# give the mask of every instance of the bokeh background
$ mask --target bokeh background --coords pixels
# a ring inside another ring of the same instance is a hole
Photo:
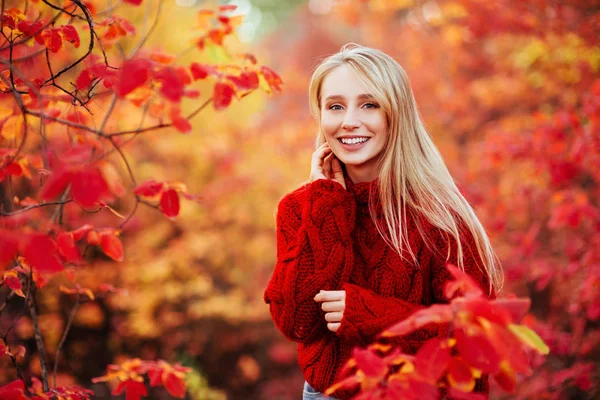
[[[454,176],[486,228],[506,271],[505,292],[532,297],[532,314],[528,321],[550,346],[552,353],[532,378],[523,379],[519,397],[532,398],[554,384],[550,398],[592,399],[598,392],[599,329],[600,305],[598,181],[600,168],[600,48],[598,44],[600,2],[596,1],[506,0],[487,2],[472,0],[253,0],[221,1],[179,0],[163,2],[161,20],[146,46],[178,56],[182,62],[219,62],[223,56],[215,47],[203,53],[185,53],[195,35],[196,10],[222,4],[237,4],[246,21],[227,45],[240,52],[251,52],[283,78],[284,93],[271,97],[258,91],[220,112],[210,110],[193,120],[193,131],[189,136],[166,130],[154,132],[126,150],[139,179],[173,180],[185,182],[190,192],[202,195],[204,201],[184,203],[180,216],[171,221],[154,210],[140,209],[124,238],[126,260],[119,264],[101,256],[79,276],[84,287],[107,281],[128,291],[82,304],[64,350],[59,379],[93,388],[99,398],[110,398],[108,386],[88,383],[92,377],[103,375],[106,365],[130,357],[161,358],[194,368],[187,383],[189,399],[299,399],[304,381],[296,361],[296,347],[276,330],[262,296],[275,264],[275,209],[282,196],[308,178],[317,125],[309,113],[307,91],[310,74],[319,61],[349,42],[375,47],[393,56],[407,72],[425,124]],[[50,353],[56,348],[74,298],[48,290],[40,293],[40,321]],[[19,320],[16,331],[31,352],[27,359],[30,371],[40,374],[31,324],[25,316]],[[146,15],[143,7],[122,15],[141,24]],[[7,383],[15,374],[8,365],[0,371],[0,381]],[[168,398],[165,392],[154,390],[150,398]],[[492,398],[514,398],[494,389]],[[124,166],[116,164],[117,171],[125,178]],[[146,7],[154,7],[155,0],[145,0]]]

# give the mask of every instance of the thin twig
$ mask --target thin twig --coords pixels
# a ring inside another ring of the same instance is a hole
[[[41,332],[39,325],[37,313],[36,309],[35,292],[36,292],[35,285],[32,285],[31,294],[28,301],[29,310],[32,322],[34,329],[34,335],[39,355],[40,360],[40,364],[42,375],[42,383],[44,392],[49,391],[48,376],[48,372],[46,360],[46,353],[44,344]]]
[[[81,296],[78,290],[77,292],[75,305],[71,311],[68,321],[59,344],[56,351],[54,366],[53,375],[54,382],[53,386],[56,387],[56,381],[57,371],[59,360],[60,352],[65,342],[69,332],[76,313],[80,303],[80,298]]]

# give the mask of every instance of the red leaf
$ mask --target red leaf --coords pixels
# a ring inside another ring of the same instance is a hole
[[[180,398],[184,398],[186,392],[185,381],[173,373],[169,372],[165,379],[164,385],[167,390],[172,396]]]
[[[160,386],[162,382],[162,376],[163,370],[160,368],[155,367],[151,367],[148,371],[148,376],[150,379],[150,385],[153,387]]]
[[[250,71],[252,72],[243,72],[239,77],[237,76],[229,75],[227,78],[233,82],[239,89],[246,90],[250,90],[258,88],[259,82],[258,76],[256,72]]]
[[[80,45],[80,39],[78,33],[76,29],[73,25],[65,25],[63,26],[62,27],[62,32],[63,36],[68,42],[72,43],[75,48],[78,48]]]
[[[458,293],[462,296],[469,298],[476,297],[482,297],[483,293],[478,283],[470,276],[453,265],[447,263],[446,268],[456,280],[448,282],[445,287],[445,294],[448,299],[454,298],[455,294]]]
[[[30,234],[23,239],[21,243],[22,248],[21,252],[30,265],[41,272],[49,272],[49,273],[62,271],[64,267],[57,258],[58,252],[56,244],[49,236],[42,234]]]
[[[180,74],[174,68],[170,67],[165,67],[158,71],[155,75],[155,79],[161,82],[161,86],[160,91],[163,96],[167,99],[173,102],[179,102],[184,93],[184,83]]]
[[[119,383],[119,384],[110,394],[117,395],[121,394],[124,390],[126,393],[126,400],[139,400],[143,396],[147,396],[147,390],[143,382],[138,382],[130,379]]]
[[[10,270],[4,273],[2,277],[5,284],[11,289],[18,295],[24,298],[26,297],[22,291],[22,286],[19,277],[17,268],[22,271],[22,268],[18,267]]]
[[[134,193],[137,195],[147,197],[152,197],[158,195],[162,190],[164,185],[162,182],[158,182],[154,180],[149,180],[135,188]]]
[[[352,356],[356,361],[357,366],[363,371],[366,376],[376,378],[383,378],[388,370],[386,363],[378,356],[373,351],[366,349],[362,349],[356,346],[353,350]]]
[[[25,400],[29,399],[25,396],[25,386],[23,380],[15,380],[15,381],[0,387],[0,398],[7,400]]]
[[[144,85],[150,77],[152,64],[147,60],[137,59],[135,60],[128,60],[124,62],[120,73],[118,83],[115,90],[119,96],[123,97],[137,88]]]
[[[448,393],[450,397],[451,398],[455,400],[487,400],[488,396],[482,394],[474,393],[466,393],[455,388],[451,387],[448,392]]]
[[[22,21],[17,24],[17,29],[25,34],[25,36],[31,36],[38,33],[43,26],[43,22],[41,21],[31,22],[33,21]]]
[[[415,367],[418,372],[427,379],[436,382],[440,379],[447,367],[451,359],[450,348],[437,337],[426,342],[418,351],[416,355],[416,360]]]
[[[510,316],[512,323],[518,323],[522,319],[529,309],[532,301],[528,298],[512,298],[510,299],[497,299],[492,302],[494,308],[500,308],[504,310]]]
[[[427,308],[415,312],[408,317],[384,331],[380,336],[384,337],[395,336],[401,336],[414,331],[430,323],[436,323],[440,324],[452,321],[453,317],[453,313],[452,306],[448,304],[435,304]]]
[[[40,191],[40,198],[44,200],[51,200],[57,197],[62,194],[70,182],[73,175],[67,170],[61,167],[57,167],[53,172],[49,179],[44,185]]]
[[[35,38],[38,43],[44,46],[54,53],[56,53],[61,49],[62,45],[62,38],[60,34],[60,30],[57,28],[50,28],[46,29],[36,36]]]
[[[171,115],[171,120],[174,127],[180,132],[184,133],[188,133],[192,130],[192,126],[190,122],[185,118],[181,117],[181,115]]]
[[[216,71],[213,67],[208,65],[203,65],[195,62],[191,64],[190,70],[192,74],[192,76],[194,80],[203,79],[207,77],[209,75],[215,75]]]
[[[57,244],[59,252],[67,262],[77,263],[81,263],[83,261],[78,249],[76,246],[73,232],[62,232],[57,235]]]
[[[260,72],[268,84],[270,89],[276,91],[281,91],[281,87],[283,83],[282,79],[272,70],[265,66],[261,66]]]
[[[221,12],[232,11],[237,9],[237,5],[233,5],[229,4],[231,5],[222,5],[218,7],[218,10]]]
[[[101,173],[96,167],[88,167],[77,172],[72,179],[71,190],[74,198],[79,204],[85,208],[90,208],[96,205],[99,200],[111,195],[108,186]]]
[[[4,167],[5,168],[5,172],[13,176],[18,176],[16,177],[22,176],[23,172],[23,170],[19,163],[12,162],[11,163]]]
[[[101,234],[101,247],[105,254],[111,258],[116,261],[122,261],[124,258],[124,254],[121,240],[112,232],[108,233],[105,232]]]
[[[558,186],[564,183],[567,183],[575,178],[579,172],[579,171],[576,165],[570,162],[566,161],[550,161],[550,172],[553,184]]]
[[[450,384],[455,387],[458,388],[464,392],[468,392],[472,391],[475,385],[475,380],[469,368],[466,363],[462,360],[457,358],[452,358],[449,364],[448,373],[447,377]]]
[[[457,341],[456,347],[460,354],[469,365],[490,374],[498,372],[500,365],[501,359],[493,344],[481,332],[473,334],[466,333],[464,329],[457,329],[453,332]],[[504,344],[498,343],[499,347]]]
[[[532,371],[528,357],[524,350],[524,344],[511,332],[505,327],[494,324],[490,324],[487,328],[488,334],[493,343],[497,343],[498,345],[496,349],[504,360],[508,362],[509,366],[516,371],[526,375],[530,375]]]
[[[93,229],[92,225],[87,224],[82,226],[76,230],[71,232],[73,235],[75,241],[79,241],[80,240],[85,236]]]
[[[76,85],[78,89],[82,89],[86,88],[90,86],[93,79],[92,75],[91,75],[90,71],[86,70],[83,70],[79,75],[76,80]]]
[[[513,370],[502,368],[500,372],[494,375],[494,378],[500,386],[503,389],[508,392],[513,393],[516,388],[517,379],[515,371]]]
[[[167,217],[171,218],[176,217],[179,213],[180,207],[178,193],[172,189],[168,189],[162,193],[160,204],[160,209]]]
[[[12,260],[13,260],[17,253],[18,247],[18,243],[17,239],[13,233],[4,230],[0,230],[0,269],[7,263]]]
[[[188,133],[192,130],[192,126],[190,122],[180,114],[180,111],[178,107],[173,107],[170,112],[171,121],[174,127],[180,132],[184,133]]]
[[[231,102],[234,92],[233,88],[229,85],[224,83],[219,82],[214,86],[213,97],[213,102],[215,110],[220,110],[226,108]]]

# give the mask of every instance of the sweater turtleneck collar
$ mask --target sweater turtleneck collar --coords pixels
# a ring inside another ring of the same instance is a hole
[[[358,204],[363,204],[368,205],[370,192],[374,196],[374,200],[378,200],[378,189],[379,179],[378,177],[371,181],[365,182],[354,183],[344,170],[344,176],[347,190],[353,194]]]

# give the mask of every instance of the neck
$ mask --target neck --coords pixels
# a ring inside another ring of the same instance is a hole
[[[378,174],[374,168],[362,168],[359,166],[345,165],[347,175],[352,181],[355,184],[363,182],[368,182],[372,181],[377,178]]]

